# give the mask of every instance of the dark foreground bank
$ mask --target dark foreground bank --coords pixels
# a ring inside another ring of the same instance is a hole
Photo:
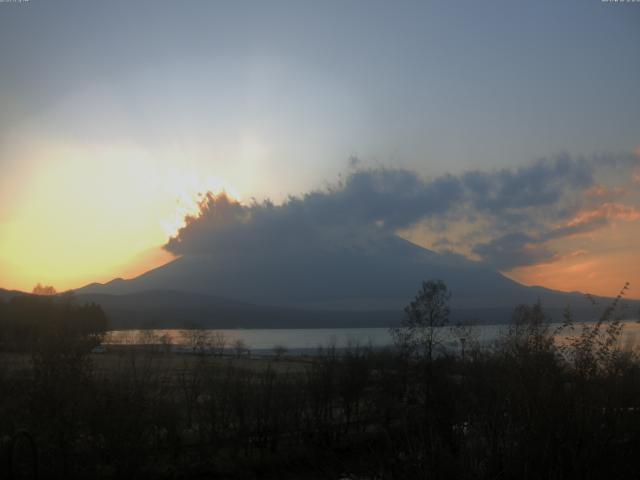
[[[495,352],[477,351],[470,347],[463,357],[442,357],[432,360],[409,358],[395,352],[354,349],[339,357],[330,349],[312,359],[278,358],[257,360],[176,355],[128,348],[101,356],[63,352],[30,355],[4,354],[0,374],[0,423],[3,478],[45,478],[391,478],[632,478],[640,467],[636,453],[640,444],[640,363],[634,352],[604,352],[595,343],[576,346],[571,362],[541,337],[512,338]]]
[[[618,341],[622,326],[615,315],[616,304],[606,308],[595,324],[573,325],[568,314],[564,342],[556,343],[557,334],[539,305],[518,307],[504,337],[491,349],[481,348],[465,326],[457,329],[460,348],[442,350],[437,328],[447,308],[434,317],[419,315],[413,320],[413,307],[438,306],[432,296],[427,303],[409,305],[406,322],[394,332],[394,348],[376,349],[354,346],[340,352],[328,347],[309,357],[296,357],[285,351],[267,358],[251,359],[238,348],[237,355],[174,354],[171,349],[121,346],[100,354],[91,352],[100,341],[107,325],[99,307],[32,299],[5,306],[0,358],[0,478],[115,478],[320,479],[493,479],[497,478],[560,479],[636,478],[640,468],[640,358],[633,346],[622,347]]]

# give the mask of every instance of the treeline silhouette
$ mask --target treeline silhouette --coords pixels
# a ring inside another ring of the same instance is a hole
[[[101,307],[94,303],[77,304],[72,294],[49,295],[21,295],[4,302],[0,299],[0,351],[29,352],[39,348],[56,347],[62,349],[72,347],[89,349],[100,344],[109,326],[108,320]]]
[[[4,353],[0,371],[0,436],[3,440],[4,473],[45,478],[112,478],[435,479],[559,479],[636,478],[640,467],[640,361],[636,350],[619,346],[621,295],[593,324],[575,325],[567,312],[561,341],[540,304],[518,307],[504,336],[490,347],[480,344],[472,326],[453,326],[458,346],[445,349],[439,334],[448,319],[448,290],[440,282],[427,282],[407,310],[407,318],[395,332],[396,346],[384,350],[354,344],[343,350],[328,345],[309,357],[293,357],[283,353],[276,358],[258,360],[202,354],[176,355],[165,348],[122,347],[102,356],[90,355],[86,349],[74,356]],[[80,307],[66,307],[54,301],[48,308],[61,309],[78,320]]]

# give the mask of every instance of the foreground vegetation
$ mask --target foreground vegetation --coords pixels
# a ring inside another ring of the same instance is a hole
[[[379,479],[450,478],[463,479],[504,478],[634,478],[640,470],[640,460],[634,455],[640,447],[640,359],[633,349],[622,350],[616,340],[622,327],[616,317],[622,296],[604,310],[596,324],[574,326],[568,311],[564,330],[568,337],[559,344],[540,305],[518,307],[505,337],[491,348],[482,348],[474,341],[473,328],[455,327],[461,348],[455,352],[441,350],[436,329],[446,325],[448,293],[443,285],[429,281],[408,308],[405,322],[394,332],[397,347],[383,351],[355,345],[341,353],[329,347],[310,357],[276,356],[270,359],[253,360],[236,356],[174,355],[167,348],[145,349],[128,346],[99,355],[89,353],[105,331],[99,307],[31,297],[0,305],[0,333],[3,337],[0,371],[1,478],[242,478]],[[26,312],[23,321],[35,311],[49,319],[45,336],[31,323],[30,340],[19,347],[5,339],[19,324],[16,312]],[[93,328],[62,320],[83,315],[93,318]]]

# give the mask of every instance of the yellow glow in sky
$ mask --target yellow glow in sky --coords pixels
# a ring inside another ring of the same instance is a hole
[[[103,282],[118,277],[130,278],[170,261],[174,256],[160,248],[182,225],[186,215],[197,213],[200,193],[225,191],[229,196],[242,200],[241,193],[223,178],[203,173],[202,163],[198,169],[187,158],[166,156],[162,158],[143,149],[130,146],[72,146],[54,143],[43,146],[36,145],[20,159],[20,168],[11,172],[9,187],[0,194],[0,287],[30,291],[37,282],[54,286],[59,290],[77,288],[92,282]],[[640,226],[637,210],[609,202],[597,208],[583,212],[572,223],[605,217],[612,221],[606,227],[590,231],[587,235],[569,236],[550,241],[548,246],[560,255],[548,262],[503,272],[518,282],[566,291],[577,290],[604,295],[615,295],[626,281],[631,282],[630,297],[640,298],[640,281],[638,245]],[[440,230],[426,223],[399,233],[412,241],[435,250]],[[264,147],[257,141],[249,139],[241,145],[243,163],[259,162],[264,155]],[[463,239],[480,225],[463,223],[450,225],[448,234]],[[463,245],[452,244],[456,251],[473,258],[472,252]],[[247,170],[245,176],[249,186],[256,176]]]
[[[119,276],[131,277],[171,260],[173,256],[159,248],[180,226],[185,214],[196,212],[198,192],[225,190],[237,198],[240,194],[220,179],[212,177],[201,180],[192,172],[164,167],[142,150],[111,147],[89,148],[74,148],[63,146],[50,147],[39,155],[48,157],[46,162],[37,162],[45,167],[27,173],[31,178],[21,183],[26,187],[14,193],[9,206],[5,201],[0,214],[0,286],[30,291],[37,282],[54,285],[58,290],[76,288],[95,281],[106,281]]]

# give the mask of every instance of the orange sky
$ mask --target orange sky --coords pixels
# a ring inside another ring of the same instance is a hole
[[[528,285],[538,285],[565,291],[578,291],[607,296],[615,296],[627,281],[631,283],[627,294],[628,298],[640,298],[640,236],[640,223],[636,221],[628,224],[615,223],[580,239],[573,239],[573,244],[567,253],[559,255],[555,261],[526,267],[520,267],[506,273],[510,278]]]
[[[566,227],[578,227],[590,224],[598,225],[599,220],[607,222],[583,233],[576,233],[563,236],[549,242],[549,246],[559,253],[552,261],[531,266],[515,268],[507,274],[513,279],[528,285],[542,285],[549,288],[568,291],[579,291],[610,296],[615,296],[627,281],[631,284],[627,296],[640,299],[640,209],[632,205],[637,202],[640,183],[636,173],[632,179],[621,186],[606,188],[601,185],[596,185],[585,192],[586,196],[600,200],[599,204],[591,208],[581,210],[576,216],[567,222]]]
[[[314,8],[257,1],[249,11],[238,2],[166,2],[158,9],[157,1],[113,2],[73,2],[63,14],[58,2],[0,2],[0,66],[0,287],[30,290],[38,281],[61,290],[122,276],[133,276],[172,258],[160,248],[178,228],[186,214],[195,212],[198,192],[223,190],[246,202],[268,198],[277,203],[333,182],[358,158],[369,167],[407,169],[424,178],[480,171],[514,176],[528,162],[568,155],[578,164],[583,155],[597,164],[600,158],[636,153],[640,160],[638,91],[640,30],[630,8],[609,8],[598,2],[554,2],[552,16],[545,2],[503,3],[498,16],[485,2],[470,2],[462,9],[454,2],[409,2],[400,9],[393,1],[363,9],[364,2],[314,2]],[[637,247],[640,198],[640,169],[623,179],[606,179],[586,193],[589,208],[558,229],[558,236],[540,243],[552,218],[565,218],[559,210],[573,211],[562,179],[547,199],[510,209],[525,219],[520,226],[506,218],[486,220],[487,210],[446,229],[455,251],[478,260],[472,247],[510,235],[531,236],[547,262],[504,272],[521,282],[612,295],[628,279],[632,295],[640,285]],[[402,232],[424,246],[438,250],[438,236],[415,224],[412,232]],[[520,191],[552,185],[558,178],[548,178],[541,184],[522,182],[507,189],[517,204]],[[569,237],[561,235],[561,229],[589,231]],[[558,216],[539,214],[546,207]]]
[[[185,214],[197,212],[198,193],[207,190],[219,191],[223,188],[238,195],[233,186],[211,176],[199,176],[187,165],[181,168],[172,166],[172,157],[161,163],[143,150],[130,147],[83,147],[52,143],[38,148],[38,144],[24,157],[22,169],[15,172],[15,183],[20,187],[10,192],[5,191],[0,206],[0,287],[30,291],[37,282],[53,285],[59,290],[76,288],[95,281],[104,282],[116,277],[132,277],[170,260],[173,256],[160,248],[182,223]],[[30,163],[38,164],[38,168],[27,168]]]
[[[172,159],[168,157],[165,163],[151,160],[147,152],[133,148],[115,147],[73,147],[49,144],[46,152],[35,150],[32,154],[54,158],[43,168],[33,169],[22,176],[23,184],[12,192],[11,202],[3,201],[0,210],[0,287],[30,291],[37,282],[54,286],[59,290],[76,288],[95,281],[103,282],[118,277],[130,278],[171,260],[173,256],[160,248],[181,224],[185,215],[197,211],[198,193],[207,190],[220,191],[224,189],[239,199],[237,187],[216,176],[200,176],[193,170],[172,168]],[[576,290],[604,295],[615,295],[626,281],[631,282],[629,297],[640,298],[640,240],[640,211],[631,205],[637,204],[640,187],[640,176],[636,173],[624,185],[617,187],[594,186],[583,194],[596,203],[594,207],[583,210],[561,227],[578,227],[602,220],[607,222],[584,233],[560,236],[543,244],[557,253],[556,257],[544,263],[517,268],[503,273],[520,282],[567,291]],[[402,234],[417,243],[433,249],[432,239],[417,227]],[[479,222],[450,227],[461,237],[480,226]],[[457,251],[474,257],[463,245]]]
[[[606,187],[598,184],[584,192],[584,196],[596,202],[594,207],[582,210],[565,224],[556,225],[557,229],[590,225],[596,225],[582,233],[562,235],[531,248],[546,247],[557,253],[554,257],[544,262],[503,271],[506,276],[526,285],[536,285],[563,291],[576,291],[614,297],[627,282],[631,283],[626,295],[630,298],[640,299],[640,216],[640,209],[632,205],[638,204],[640,189],[640,173],[636,172],[624,182],[624,186]],[[439,234],[433,225],[428,224],[402,232],[402,236],[426,247],[438,250],[436,243]],[[475,230],[486,228],[480,218],[475,224],[461,222],[450,226],[454,236],[464,238]],[[468,245],[462,242],[455,245],[453,250],[474,259],[479,260]],[[635,153],[640,158],[640,148]]]

